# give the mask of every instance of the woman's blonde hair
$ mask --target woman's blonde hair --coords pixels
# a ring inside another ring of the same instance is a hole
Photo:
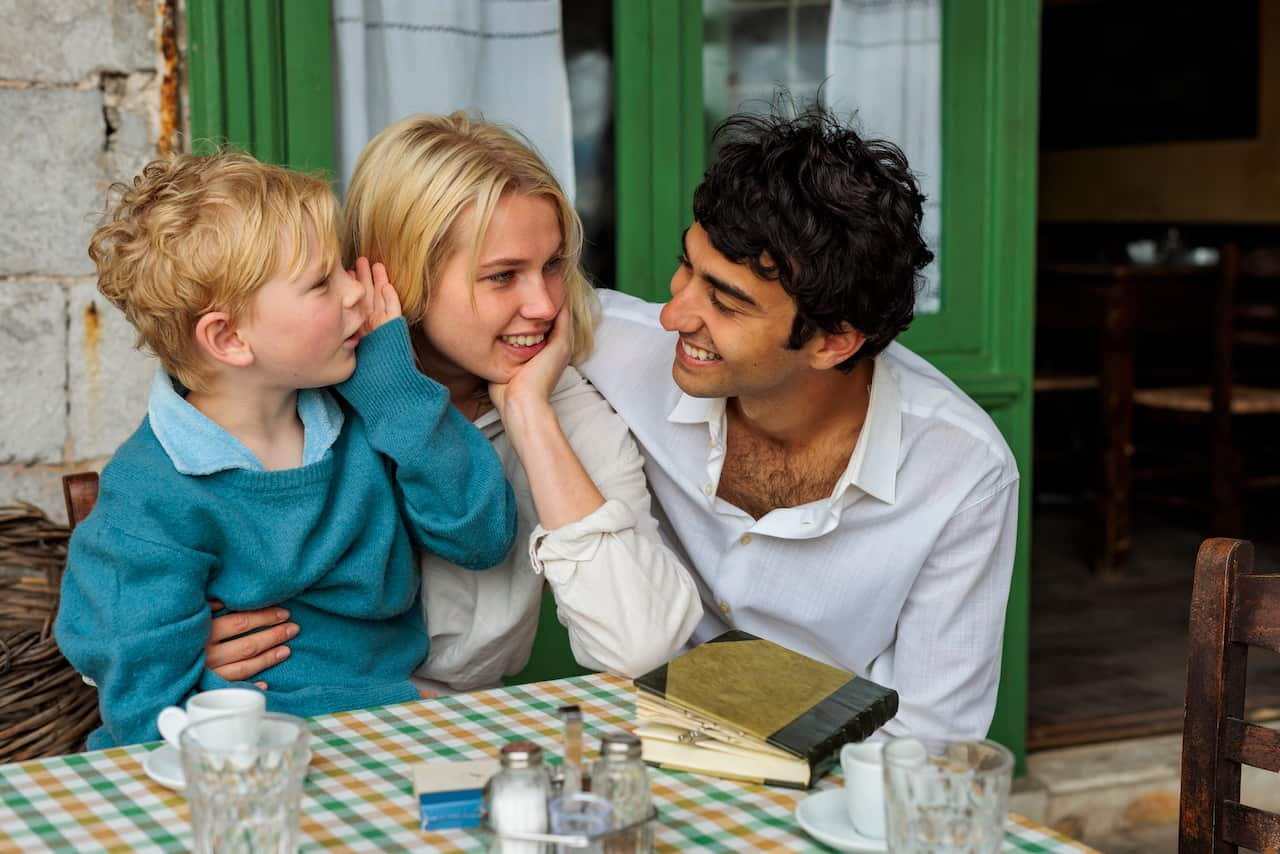
[[[350,268],[358,256],[383,263],[399,295],[405,319],[419,335],[433,287],[451,256],[465,248],[471,251],[473,271],[493,212],[503,195],[515,193],[546,198],[555,206],[562,234],[562,265],[573,346],[572,359],[576,364],[592,352],[595,293],[579,267],[583,226],[552,172],[525,139],[511,131],[459,111],[446,115],[422,114],[408,117],[383,129],[365,147],[357,161],[345,199],[344,263]],[[471,234],[462,234],[464,222],[471,225]]]
[[[108,209],[103,224],[94,231],[88,251],[97,268],[99,291],[123,313],[138,333],[138,344],[156,355],[163,368],[192,390],[207,390],[212,369],[193,336],[200,316],[211,311],[226,311],[233,321],[249,317],[253,295],[274,276],[282,272],[293,278],[303,273],[314,253],[322,253],[326,271],[338,262],[338,208],[331,187],[321,178],[262,163],[244,153],[224,151],[208,156],[178,154],[150,162],[131,183],[114,183],[108,193]]]

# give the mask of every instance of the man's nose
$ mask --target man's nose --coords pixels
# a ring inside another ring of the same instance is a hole
[[[688,286],[688,276],[683,274],[683,270],[677,270],[671,281],[671,298],[660,312],[660,322],[666,331],[693,332],[702,326],[693,302],[695,289]]]

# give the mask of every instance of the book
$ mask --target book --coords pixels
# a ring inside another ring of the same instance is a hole
[[[897,713],[898,696],[895,691],[751,634],[736,629],[717,636],[634,680],[637,690],[637,733],[642,739],[644,761],[660,767],[767,784],[807,789],[833,765],[843,744],[864,740]]]

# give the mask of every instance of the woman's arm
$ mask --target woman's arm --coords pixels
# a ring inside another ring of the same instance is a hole
[[[509,437],[525,469],[539,519],[529,545],[534,571],[544,572],[556,598],[560,621],[567,626],[575,657],[583,665],[634,677],[670,659],[686,641],[703,614],[697,588],[685,567],[662,542],[652,515],[642,457],[626,426],[594,389],[582,386],[554,408],[549,398],[569,359],[566,325],[558,321],[546,348],[517,373],[508,385],[489,387]]]
[[[606,501],[565,436],[549,398],[568,363],[571,349],[567,312],[562,311],[556,320],[545,348],[519,370],[507,384],[491,384],[490,396],[502,419],[505,430],[526,472],[540,523],[544,528],[554,529],[579,520],[601,507]]]

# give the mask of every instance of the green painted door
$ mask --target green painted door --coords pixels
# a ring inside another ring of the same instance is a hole
[[[943,304],[939,314],[919,316],[904,343],[933,361],[991,413],[1017,456],[1022,475],[1018,552],[1007,618],[1001,691],[992,736],[1014,749],[1021,761],[1025,754],[1031,462],[1031,380],[1039,22],[1039,0],[945,0],[943,26]],[[682,229],[688,224],[691,197],[704,165],[706,142],[702,81],[702,0],[614,0],[618,234],[618,281],[628,290],[657,301],[664,297]],[[233,141],[267,160],[306,169],[333,168],[333,120],[328,0],[188,0],[190,99],[194,140]]]

